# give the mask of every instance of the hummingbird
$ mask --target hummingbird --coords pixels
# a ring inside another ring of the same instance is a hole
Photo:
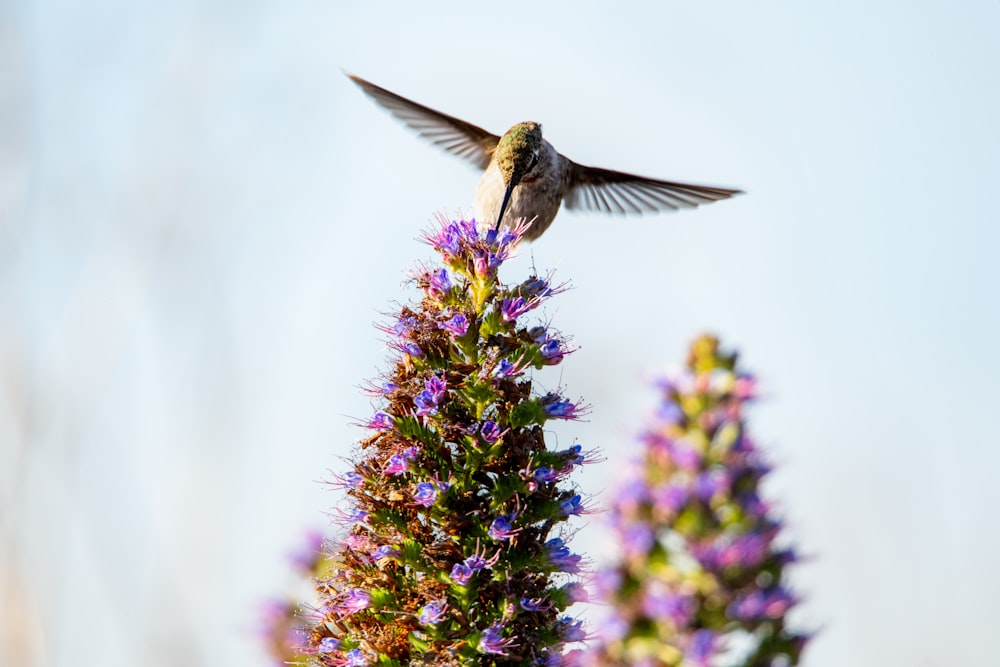
[[[635,214],[691,208],[741,194],[741,190],[655,179],[612,170],[581,165],[558,153],[542,135],[542,125],[532,121],[517,123],[500,137],[480,127],[415,102],[349,73],[344,73],[376,102],[421,136],[447,151],[472,163],[484,172],[476,191],[473,206],[477,220],[496,220],[494,228],[498,229],[506,214],[508,222],[523,218],[533,221],[522,238],[534,241],[550,227],[563,202],[568,210],[587,210],[613,214]]]

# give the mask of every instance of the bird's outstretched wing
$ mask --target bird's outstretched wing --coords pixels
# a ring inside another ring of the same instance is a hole
[[[499,141],[500,137],[469,123],[414,102],[352,74],[344,73],[366,93],[398,119],[434,144],[452,153],[469,161],[481,169],[485,170]]]
[[[570,186],[563,200],[568,209],[581,209],[618,214],[655,212],[690,208],[742,194],[741,190],[668,181],[643,177],[616,171],[583,166],[570,161]]]

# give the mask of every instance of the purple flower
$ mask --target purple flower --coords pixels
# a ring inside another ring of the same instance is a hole
[[[454,335],[460,337],[465,335],[468,329],[469,323],[465,315],[461,313],[457,313],[449,319],[444,321],[439,324],[440,327],[448,331]]]
[[[381,431],[389,430],[393,428],[395,421],[392,416],[383,412],[377,412],[374,416],[366,425],[368,428]]]
[[[696,497],[703,502],[708,503],[714,497],[725,493],[729,490],[730,482],[729,475],[723,470],[716,469],[703,472],[699,474],[694,483],[694,492]]]
[[[756,381],[754,377],[747,374],[737,376],[733,389],[733,395],[740,400],[749,400],[756,397]]]
[[[298,570],[304,573],[309,573],[312,569],[321,555],[324,538],[323,534],[318,531],[311,530],[306,535],[306,543],[303,548],[292,553],[289,558],[293,566]]]
[[[446,268],[442,268],[431,274],[429,278],[429,283],[427,291],[430,296],[435,297],[439,297],[448,292],[451,288],[451,282]]]
[[[487,420],[481,424],[479,432],[485,441],[491,444],[495,443],[504,433],[496,422],[491,420]]]
[[[572,497],[562,501],[559,504],[560,511],[567,516],[572,516],[584,514],[585,509],[582,503],[582,499],[580,494],[576,494]]]
[[[495,623],[481,633],[478,649],[482,653],[505,656],[508,650],[516,644],[513,639],[503,638],[501,634],[502,626]]]
[[[651,491],[651,498],[653,505],[654,514],[659,518],[669,518],[674,517],[688,500],[690,496],[688,490],[677,483],[672,482],[664,486],[658,486]]]
[[[555,339],[549,339],[541,345],[539,350],[541,355],[546,361],[547,365],[554,365],[559,363],[564,358],[565,353],[559,341]]]
[[[420,358],[424,356],[424,354],[421,348],[417,344],[412,342],[407,342],[403,347],[403,351],[410,356],[414,358]]]
[[[559,476],[558,472],[548,467],[542,467],[533,471],[532,476],[535,481],[539,483],[551,483],[557,480]]]
[[[659,407],[657,411],[657,415],[660,420],[666,424],[682,424],[684,417],[684,413],[680,406],[674,401],[669,400],[663,402]]]
[[[533,276],[522,283],[519,287],[519,293],[526,294],[530,297],[539,297],[543,298],[551,296],[555,293],[549,285],[548,281],[537,276]]]
[[[794,598],[786,591],[779,587],[766,591],[754,591],[733,601],[727,609],[727,615],[735,620],[750,621],[765,619],[779,619],[795,604]]]
[[[368,657],[359,649],[352,649],[345,654],[346,662],[344,663],[345,667],[367,667],[370,663]]]
[[[364,483],[364,477],[358,473],[353,471],[351,471],[339,476],[339,480],[345,488],[360,488]]]
[[[580,572],[580,564],[582,557],[576,554],[572,554],[566,546],[561,538],[552,538],[545,543],[548,558],[551,564],[559,571],[571,574],[576,574]]]
[[[444,600],[437,600],[427,604],[421,608],[418,617],[419,622],[423,625],[432,625],[441,621],[444,617],[444,613],[447,606]]]
[[[646,523],[639,522],[630,524],[619,530],[621,541],[621,548],[626,558],[633,559],[640,559],[647,556],[655,541],[655,537],[651,527]]]
[[[391,333],[400,338],[407,338],[418,326],[418,321],[416,317],[408,316],[399,319],[393,326],[391,330]]]
[[[418,394],[414,399],[414,403],[417,408],[416,414],[422,416],[436,414],[438,409],[438,404],[444,396],[447,388],[446,381],[441,378],[435,376],[425,381],[425,389]]]
[[[490,253],[478,249],[473,252],[473,270],[476,276],[482,278],[490,274],[495,265],[494,256]]]
[[[506,358],[502,358],[493,371],[493,377],[504,378],[517,374],[519,371],[518,366],[513,362]]]
[[[436,502],[438,494],[436,487],[431,482],[422,482],[417,485],[417,489],[413,496],[415,503],[425,507],[430,507]]]
[[[402,475],[409,471],[411,460],[401,453],[391,455],[383,470],[384,474],[391,475]]]
[[[572,603],[587,602],[591,599],[587,588],[579,582],[571,582],[564,585],[562,589],[568,600]]]
[[[513,322],[521,315],[534,308],[537,304],[536,300],[527,301],[522,297],[519,296],[513,299],[506,298],[502,301],[501,308],[501,315],[504,322]]]
[[[369,593],[362,589],[351,589],[340,601],[334,610],[343,615],[350,615],[368,608],[371,603],[371,597]]]
[[[377,561],[386,558],[397,559],[400,555],[399,550],[390,545],[381,545],[372,554],[372,560]]]
[[[459,585],[466,585],[474,574],[474,571],[467,565],[464,563],[457,563],[454,565],[450,574],[450,579],[455,583]]]
[[[685,653],[685,659],[693,665],[697,667],[708,667],[710,661],[715,651],[715,646],[717,639],[717,635],[711,630],[702,629],[695,632]]]
[[[460,253],[461,249],[462,234],[457,224],[453,223],[449,224],[445,223],[437,234],[425,236],[435,250],[444,255],[446,260],[456,257]]]
[[[675,627],[682,628],[686,626],[693,617],[696,610],[695,600],[691,597],[671,590],[666,583],[659,580],[651,580],[644,589],[641,603],[643,612],[648,617],[654,619],[669,619]]]
[[[497,518],[492,522],[488,532],[489,536],[498,541],[506,541],[519,532],[519,529],[513,529],[513,522],[516,517],[516,514],[509,514]]]
[[[431,393],[431,394],[435,399],[435,401],[440,401],[445,395],[447,388],[447,384],[445,380],[439,377],[435,376],[425,380],[425,390]]]
[[[542,406],[545,413],[548,417],[552,418],[569,419],[567,420],[575,419],[581,411],[578,405],[565,399],[561,399],[557,396],[550,396],[543,400]]]
[[[675,440],[669,443],[670,453],[674,462],[679,468],[690,471],[695,471],[699,469],[702,462],[702,455],[690,444],[682,440]]]
[[[325,637],[320,642],[317,648],[317,653],[327,653],[335,651],[339,649],[341,644],[340,640],[333,637]]]
[[[469,220],[461,220],[457,223],[462,234],[468,243],[475,243],[480,240],[477,221],[474,218]]]
[[[574,621],[568,617],[564,617],[557,622],[558,631],[561,631],[562,640],[567,643],[583,641],[587,638],[587,634],[583,628],[583,620],[578,620]]]
[[[426,389],[420,392],[414,399],[414,403],[417,407],[416,414],[420,416],[424,416],[436,414],[438,409],[437,405],[438,400],[433,393]]]
[[[520,601],[520,607],[526,611],[533,612],[546,611],[552,608],[552,603],[546,596],[541,598],[522,598]]]
[[[473,554],[465,559],[464,563],[474,572],[481,570],[487,565],[487,561],[483,557],[478,554]]]
[[[706,569],[713,571],[720,571],[730,567],[752,568],[761,564],[767,557],[771,539],[767,536],[753,533],[735,536],[723,536],[707,544],[696,545],[692,550],[693,554]]]
[[[367,523],[369,515],[367,511],[357,509],[349,514],[338,508],[333,508],[332,513],[334,517],[331,522],[332,523],[347,529],[353,528],[355,525]]]

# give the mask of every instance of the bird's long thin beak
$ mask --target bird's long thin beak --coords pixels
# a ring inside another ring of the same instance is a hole
[[[494,231],[498,231],[511,195],[514,185],[513,183],[507,186],[495,226]]]

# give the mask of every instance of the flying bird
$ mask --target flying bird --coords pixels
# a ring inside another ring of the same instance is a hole
[[[638,214],[691,208],[741,194],[741,190],[655,179],[612,170],[581,165],[560,154],[542,136],[541,124],[530,121],[518,123],[500,137],[475,125],[417,103],[349,73],[348,77],[376,102],[409,127],[436,145],[472,163],[484,172],[476,191],[473,206],[477,220],[496,220],[496,229],[504,219],[511,222],[523,217],[533,222],[524,235],[526,240],[534,240],[541,236],[552,223],[562,203],[570,210],[587,210],[613,214]]]

